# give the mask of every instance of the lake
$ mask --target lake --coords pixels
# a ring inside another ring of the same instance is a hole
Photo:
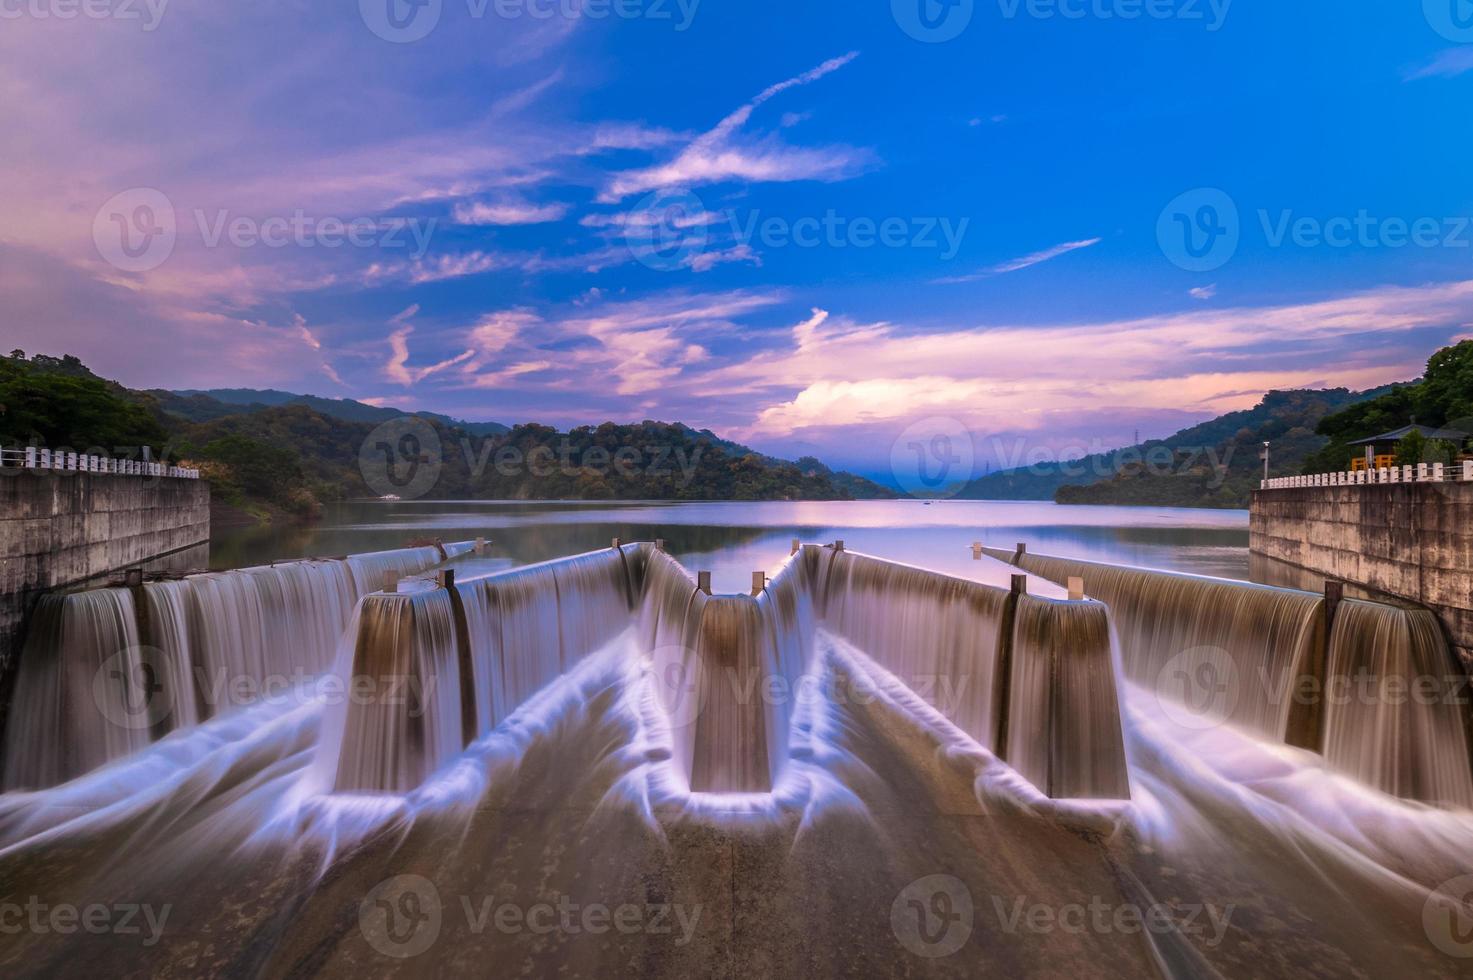
[[[474,572],[495,571],[608,546],[614,537],[627,541],[665,539],[667,550],[691,570],[711,570],[715,592],[747,592],[753,570],[774,571],[789,553],[792,537],[811,544],[844,540],[848,548],[969,578],[972,541],[1008,548],[1025,541],[1033,552],[1242,579],[1248,579],[1248,512],[1174,508],[1060,506],[1050,502],[1006,501],[903,501],[802,502],[607,502],[355,501],[328,506],[320,523],[306,527],[221,529],[211,541],[210,567],[221,569],[310,556],[337,556],[400,547],[410,539],[430,537],[450,541],[485,537],[493,543],[489,558],[474,561]]]

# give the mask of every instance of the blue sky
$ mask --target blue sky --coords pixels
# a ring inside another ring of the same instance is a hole
[[[1393,4],[1198,0],[754,2],[750,0],[535,0],[486,0],[210,3],[178,0],[92,0],[94,16],[63,17],[67,0],[7,0],[0,32],[5,224],[0,226],[0,318],[7,347],[79,355],[101,373],[140,387],[266,386],[505,422],[683,421],[782,455],[815,452],[834,463],[881,474],[905,432],[970,432],[978,467],[1117,445],[1255,403],[1266,388],[1374,384],[1415,376],[1431,350],[1473,331],[1473,189],[1467,109],[1473,89],[1473,10],[1465,0]]]

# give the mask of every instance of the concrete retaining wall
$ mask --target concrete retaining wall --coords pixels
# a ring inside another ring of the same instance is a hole
[[[1250,548],[1254,557],[1280,562],[1318,575],[1341,579],[1367,590],[1411,600],[1435,611],[1464,664],[1473,668],[1473,483],[1424,483],[1406,484],[1279,489],[1255,492],[1251,506]]]
[[[69,472],[51,473],[0,469],[0,732],[3,728],[9,690],[26,615],[40,593],[87,581],[115,570],[141,564],[160,555],[208,542],[210,532],[209,485],[201,480]]]

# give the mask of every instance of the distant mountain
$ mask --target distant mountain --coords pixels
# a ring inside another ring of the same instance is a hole
[[[390,460],[366,473],[359,457],[375,424],[330,418],[298,402],[187,425],[182,431],[181,455],[210,457],[221,446],[233,454],[249,445],[292,448],[297,469],[323,499],[374,497],[389,493],[449,500],[845,500],[860,492],[872,497],[884,495],[884,489],[847,474],[834,474],[826,468],[775,460],[683,425],[648,421],[633,425],[604,424],[562,431],[536,424],[519,425],[501,434],[481,438],[430,420],[440,445],[440,454],[415,461]],[[433,466],[434,475],[429,485],[407,490],[412,474]]]
[[[407,414],[400,410],[375,406],[349,399],[330,399],[270,389],[227,389],[163,391],[157,390],[150,391],[165,411],[193,421],[207,421],[244,411],[258,411],[266,408],[303,405],[329,417],[347,421],[380,423]],[[509,431],[509,426],[495,422],[469,422],[430,412],[419,412],[411,414],[478,436],[498,435]]]
[[[1389,389],[1360,392],[1343,389],[1270,391],[1255,408],[1230,413],[1188,428],[1168,437],[1064,463],[1047,463],[993,474],[971,482],[960,496],[969,499],[1008,499],[1055,500],[1061,503],[1084,503],[1243,508],[1262,473],[1259,454],[1263,440],[1272,442],[1272,473],[1298,474],[1306,458],[1329,441],[1315,431],[1321,419],[1347,406],[1376,397]]]
[[[217,524],[313,518],[324,501],[390,495],[437,499],[598,500],[840,500],[894,496],[885,488],[852,474],[835,472],[814,458],[789,463],[679,423],[601,424],[562,432],[546,426],[464,422],[433,413],[420,413],[440,444],[438,454],[377,462],[372,452],[412,453],[413,440],[374,448],[369,437],[382,422],[405,416],[397,410],[272,390],[136,391],[95,375],[76,357],[27,356],[18,350],[0,361],[0,445],[34,445],[126,454],[148,445],[156,458],[197,465],[210,482]],[[432,472],[430,484],[409,487],[411,473]]]
[[[815,457],[807,456],[797,460],[795,465],[808,475],[816,475],[827,479],[838,489],[845,492],[855,500],[882,499],[896,499],[902,495],[893,490],[867,478],[844,471],[834,471]]]
[[[1246,508],[1263,475],[1262,443],[1270,442],[1270,476],[1300,474],[1307,459],[1329,441],[1316,431],[1323,419],[1340,409],[1381,396],[1387,388],[1365,392],[1353,392],[1347,389],[1271,391],[1255,408],[1231,413],[1182,431],[1168,438],[1109,454],[1102,462],[1106,475],[1086,485],[1062,485],[1055,494],[1058,503],[1231,508]]]

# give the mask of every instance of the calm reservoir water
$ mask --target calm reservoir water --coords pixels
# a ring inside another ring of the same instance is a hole
[[[968,577],[972,564],[970,543],[1009,548],[1022,540],[1033,552],[1248,579],[1248,512],[1169,508],[1059,506],[1048,502],[941,501],[929,504],[909,499],[893,501],[819,502],[589,502],[351,502],[330,506],[320,523],[309,527],[222,529],[211,542],[210,565],[218,569],[310,556],[335,556],[400,547],[412,539],[468,540],[483,536],[492,542],[491,558],[476,562],[475,571],[492,571],[606,547],[615,536],[625,541],[665,539],[667,550],[693,571],[711,570],[716,592],[746,592],[754,570],[773,571],[788,554],[792,537],[811,544],[843,539],[847,548]]]

